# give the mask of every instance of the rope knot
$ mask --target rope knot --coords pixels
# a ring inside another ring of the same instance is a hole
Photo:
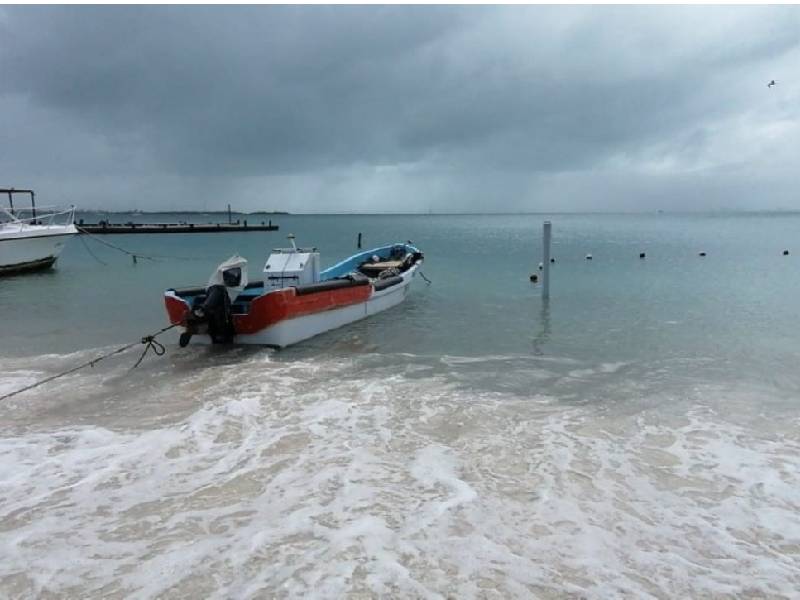
[[[141,343],[145,344],[145,348],[141,355],[132,368],[137,368],[141,363],[151,349],[156,356],[161,356],[165,354],[166,350],[163,344],[162,344],[155,339],[155,335],[149,335],[141,338]]]

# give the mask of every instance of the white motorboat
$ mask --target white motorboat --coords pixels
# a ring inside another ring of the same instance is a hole
[[[0,205],[0,275],[50,268],[55,263],[67,240],[78,233],[74,223],[75,206],[60,210],[54,207],[35,207],[35,193],[31,190],[0,189],[0,195],[8,194],[8,207]],[[29,208],[14,207],[13,198],[15,194],[25,194],[30,196],[31,204]]]
[[[423,255],[411,242],[391,244],[358,253],[320,272],[320,256],[315,248],[297,248],[291,235],[292,247],[273,250],[263,270],[263,280],[251,283],[247,282],[247,261],[239,256],[233,257],[217,267],[206,286],[186,289],[168,289],[165,293],[165,303],[170,322],[183,328],[180,342],[183,347],[190,342],[214,343],[253,344],[282,348],[394,307],[406,298],[412,281],[423,261]]]

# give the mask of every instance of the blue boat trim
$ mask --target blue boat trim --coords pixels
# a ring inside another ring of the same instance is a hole
[[[388,258],[391,252],[395,248],[400,248],[413,253],[420,252],[417,248],[410,244],[404,243],[397,243],[384,246],[361,252],[346,259],[320,272],[320,280],[323,281],[339,277],[342,277],[355,270],[372,256],[376,255],[384,259]]]

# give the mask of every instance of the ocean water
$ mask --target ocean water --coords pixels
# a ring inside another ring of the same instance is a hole
[[[417,280],[407,301],[396,309],[279,352],[258,348],[178,347],[171,332],[164,336],[168,352],[133,369],[138,349],[0,403],[0,597],[419,598],[793,598],[800,586],[800,317],[800,214],[560,215],[275,216],[280,232],[205,235],[105,236],[100,239],[160,259],[133,261],[92,239],[72,239],[53,272],[0,279],[0,395],[135,340],[165,325],[162,289],[204,282],[215,265],[236,252],[250,260],[250,279],[256,279],[271,247],[286,245],[286,233],[320,249],[325,266],[353,252],[358,231],[367,246],[411,239],[427,254],[423,271],[433,284]],[[553,264],[550,302],[528,280],[541,256],[541,222],[553,221]]]

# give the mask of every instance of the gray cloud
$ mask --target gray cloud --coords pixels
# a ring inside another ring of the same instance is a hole
[[[269,207],[300,211],[403,210],[626,210],[662,208],[798,208],[796,167],[800,154],[800,85],[795,79],[800,58],[800,11],[795,7],[266,7],[13,7],[0,12],[0,184],[30,185],[51,196],[66,195],[83,206],[213,208],[230,201],[243,208]],[[755,193],[754,182],[764,185],[768,193]],[[774,89],[765,88],[772,77],[780,82]]]

